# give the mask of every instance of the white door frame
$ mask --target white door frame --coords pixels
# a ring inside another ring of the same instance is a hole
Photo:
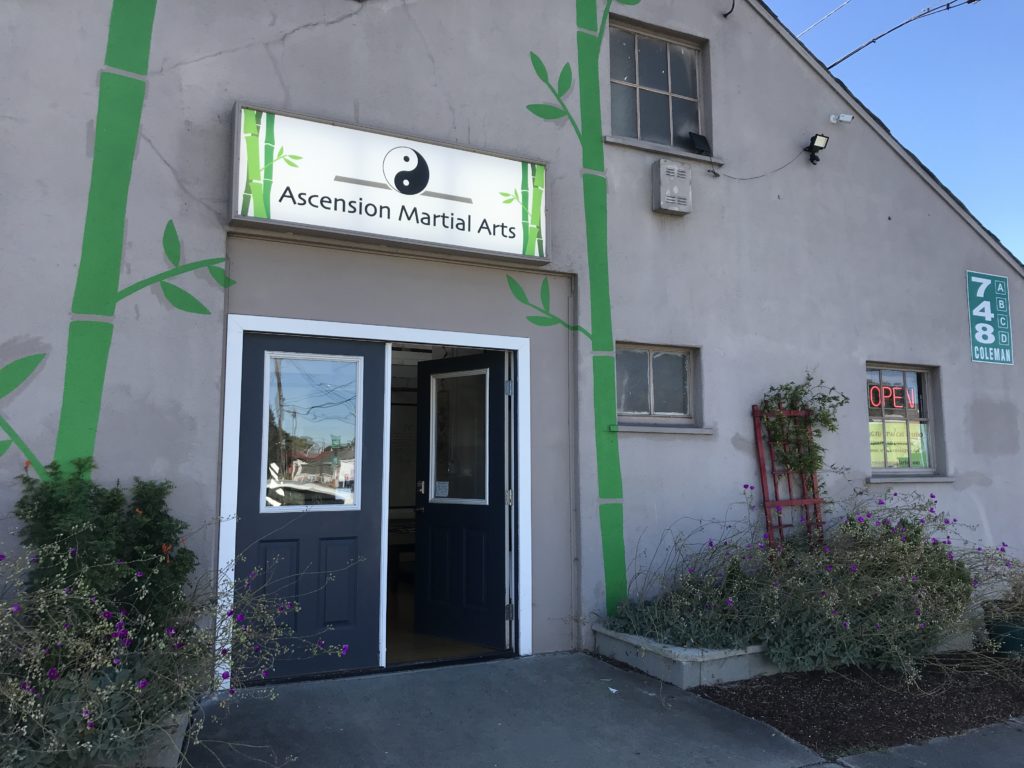
[[[247,332],[300,336],[314,336],[387,342],[385,365],[385,424],[382,489],[382,527],[381,544],[379,666],[386,665],[387,553],[388,491],[390,437],[390,378],[391,342],[466,347],[516,352],[515,378],[517,434],[515,464],[518,470],[514,496],[517,503],[516,528],[516,600],[517,654],[532,655],[532,567],[531,518],[530,344],[528,338],[448,331],[232,314],[227,319],[221,489],[219,535],[219,569],[232,578],[236,544],[236,526],[243,335]],[[231,601],[231,595],[221,595],[222,600]]]

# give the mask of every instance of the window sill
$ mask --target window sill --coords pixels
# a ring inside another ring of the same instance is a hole
[[[713,436],[716,432],[711,428],[698,427],[691,425],[677,425],[679,426],[660,424],[617,424],[609,427],[609,431],[619,433],[645,433],[702,436]]]
[[[944,475],[871,475],[865,479],[866,484],[916,484],[939,483],[955,483],[955,477]]]
[[[604,136],[604,143],[611,144],[648,152],[706,163],[715,166],[724,166],[724,161],[718,157],[699,154],[669,146],[650,142],[646,142],[617,136]]]

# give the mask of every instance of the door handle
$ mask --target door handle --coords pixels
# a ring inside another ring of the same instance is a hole
[[[416,482],[416,487],[417,493],[422,494],[426,494],[426,486],[425,481],[421,480]]]

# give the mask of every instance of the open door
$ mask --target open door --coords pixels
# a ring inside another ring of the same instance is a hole
[[[506,353],[486,352],[481,354],[419,363],[417,453],[415,623],[417,632],[482,645],[498,650],[507,649],[507,579],[510,548],[508,517],[511,508],[506,457],[507,435]]]
[[[379,632],[385,359],[385,343],[339,339],[246,334],[243,341],[240,414],[236,577],[242,579],[255,567],[259,573],[255,587],[280,597],[283,605],[296,601],[302,610],[284,611],[281,620],[290,622],[297,638],[350,647],[347,657],[299,653],[280,661],[271,676],[280,679],[379,666]]]

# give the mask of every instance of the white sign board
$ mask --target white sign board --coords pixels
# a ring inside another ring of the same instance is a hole
[[[233,220],[299,226],[365,236],[522,257],[545,259],[545,165],[510,159],[240,106],[237,117],[236,156],[237,175],[233,200]]]

